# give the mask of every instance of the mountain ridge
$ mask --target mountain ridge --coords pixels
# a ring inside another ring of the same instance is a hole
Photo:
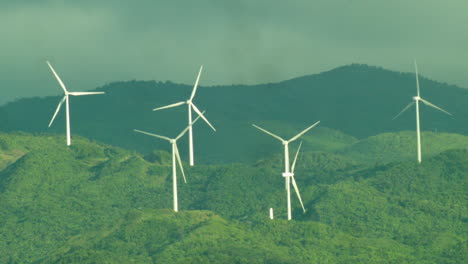
[[[409,103],[416,90],[414,77],[409,73],[398,73],[371,66],[350,65],[307,77],[301,77],[278,83],[249,86],[200,86],[193,102],[202,110],[207,109],[206,116],[217,129],[216,134],[209,130],[207,126],[200,121],[194,129],[195,143],[195,157],[205,162],[210,160],[224,162],[255,160],[261,157],[256,153],[260,143],[272,147],[275,142],[258,133],[250,124],[254,123],[270,130],[281,129],[286,126],[297,127],[298,131],[319,120],[321,124],[317,128],[322,126],[337,130],[357,138],[364,138],[386,132],[392,132],[404,130],[414,130],[415,125],[412,108],[396,120],[391,120],[405,105]],[[110,144],[147,153],[161,143],[134,133],[133,128],[170,136],[179,132],[187,125],[186,106],[153,112],[153,108],[185,100],[189,97],[192,87],[168,82],[142,81],[129,81],[109,84],[98,89],[107,91],[107,95],[71,98],[71,115],[72,135],[80,135]],[[468,100],[468,90],[431,81],[421,77],[421,96],[455,114],[453,119],[426,107],[421,107],[422,130],[449,132],[468,135],[468,125],[462,117],[468,116],[468,109],[465,105]],[[1,129],[6,132],[14,131],[64,133],[63,113],[59,113],[53,126],[47,130],[47,125],[60,98],[56,97],[22,99],[0,107],[0,123],[4,124]],[[270,120],[282,126],[267,127]],[[314,135],[314,128],[308,135]]]

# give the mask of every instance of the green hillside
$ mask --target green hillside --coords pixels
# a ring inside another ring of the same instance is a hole
[[[342,263],[375,261],[391,263],[410,263],[416,259],[410,256],[411,248],[395,242],[378,239],[356,238],[334,230],[328,226],[317,222],[287,223],[283,220],[259,222],[254,225],[228,221],[208,211],[191,211],[175,214],[167,210],[141,211],[134,210],[130,212],[124,219],[111,227],[75,238],[69,242],[52,256],[43,260],[47,263],[124,263],[276,263]]]
[[[362,162],[379,163],[387,163],[392,161],[411,160],[416,160],[417,154],[417,143],[415,131],[406,131],[395,133],[384,133],[361,140],[350,146],[345,147],[336,152],[349,157]],[[447,150],[454,149],[468,149],[468,137],[463,135],[448,133],[421,132],[421,147],[423,155],[423,161],[429,157]]]
[[[299,158],[295,176],[307,209],[304,215],[297,200],[293,197],[293,221],[286,221],[284,181],[282,175],[281,151],[250,164],[198,165],[192,168],[185,166],[188,184],[179,183],[179,202],[182,212],[172,212],[171,170],[168,153],[157,150],[145,156],[76,136],[72,147],[65,147],[63,136],[15,134],[0,134],[0,161],[3,167],[0,173],[0,263],[354,263],[463,263],[467,256],[467,243],[465,234],[467,226],[466,186],[468,177],[468,149],[449,150],[428,158],[420,166],[413,161],[388,163],[374,167],[340,154],[324,152],[304,152]],[[268,220],[269,207],[275,208],[275,221]]]

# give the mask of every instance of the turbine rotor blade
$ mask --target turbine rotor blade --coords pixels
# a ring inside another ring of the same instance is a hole
[[[183,136],[188,130],[190,127],[190,125],[188,126],[174,139],[177,140]],[[193,122],[192,123],[193,125]]]
[[[59,83],[63,90],[64,90],[65,94],[69,93],[68,92],[64,84],[58,75],[55,71],[51,64],[50,65],[49,61],[46,61],[46,62],[48,65],[50,69]]]
[[[292,165],[291,172],[294,173],[296,162],[301,148],[302,142],[303,141],[301,141],[296,153],[294,160]]]
[[[299,190],[299,189],[295,180],[294,176],[291,177],[293,186],[299,200],[301,205],[304,212],[305,213],[306,211],[304,206],[303,203]]]
[[[426,100],[421,98],[420,100],[425,104],[428,106],[429,106],[436,109],[449,115],[452,116],[452,114],[445,110],[431,103]]]
[[[317,121],[317,122],[307,128],[289,140],[288,142],[291,142],[297,139],[311,129],[320,123],[320,121]]]
[[[53,116],[50,122],[48,127],[50,127],[52,124],[55,118],[59,111],[61,106],[65,101],[67,97],[66,94],[59,103]]]
[[[199,115],[193,122],[192,120],[192,123],[187,126],[175,139],[176,140],[177,140],[183,136],[189,129],[200,117]],[[204,110],[203,114],[205,112]]]
[[[200,68],[196,81],[193,88],[191,96],[189,100],[191,101],[194,97],[196,93],[196,89],[197,90],[200,78],[203,68],[203,64]]]
[[[417,91],[417,95],[419,98],[420,94],[419,80],[418,73],[418,69],[417,65],[416,60],[414,60],[415,70],[416,81]]]
[[[182,163],[179,152],[178,147],[176,142],[174,142],[175,146],[175,152],[176,158],[178,163],[183,176],[184,182],[187,183],[185,174]]]
[[[169,108],[176,107],[182,105],[186,103],[185,101],[183,101],[176,103],[172,104],[157,108],[153,109],[153,111],[156,111]]]
[[[90,95],[101,94],[105,94],[105,92],[69,92],[68,94],[70,95],[77,96]]]
[[[412,101],[412,102],[408,104],[404,109],[403,107],[403,110],[396,115],[392,120],[394,120],[407,110],[416,102],[414,101]]]
[[[203,114],[192,102],[191,105],[193,109],[212,129],[212,130],[216,132],[216,130],[213,126]]]
[[[273,137],[283,142],[284,140],[285,142],[285,140],[278,136],[258,126],[254,124],[252,124],[254,127],[262,131],[267,134],[268,134]]]
[[[171,139],[167,137],[151,133],[135,129],[134,130],[134,131],[140,133],[155,137],[167,140],[167,141],[171,141]]]

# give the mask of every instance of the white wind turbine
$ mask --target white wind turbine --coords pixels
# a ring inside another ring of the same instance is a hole
[[[297,185],[294,178],[294,169],[298,153],[299,155],[299,148],[293,163],[292,170],[290,170],[289,151],[289,143],[293,142],[304,134],[311,129],[320,123],[320,121],[318,121],[301,132],[295,136],[288,140],[286,140],[258,126],[254,124],[252,125],[256,128],[277,139],[281,141],[284,147],[284,152],[285,170],[283,174],[282,174],[285,179],[286,184],[287,198],[287,206],[288,220],[292,219],[291,210],[291,206],[290,187],[291,181],[292,179],[293,186],[297,194],[302,207],[305,213],[305,209],[302,202]]]
[[[408,109],[414,104],[416,105],[416,122],[417,144],[417,158],[419,163],[422,163],[421,144],[420,126],[420,122],[419,103],[420,101],[426,105],[436,109],[449,115],[453,115],[452,114],[441,108],[435,105],[420,97],[420,91],[418,74],[418,70],[416,61],[414,61],[415,67],[416,84],[417,90],[417,95],[413,97],[413,102],[409,103],[401,112],[396,115],[393,119],[395,119]]]
[[[203,114],[197,107],[193,102],[193,99],[196,93],[201,74],[202,72],[203,66],[201,66],[195,83],[190,97],[187,101],[183,101],[172,104],[165,106],[153,109],[153,111],[155,111],[169,108],[176,107],[185,104],[189,105],[188,106],[188,124],[192,124],[192,109],[214,130],[212,131],[216,131],[216,130]],[[194,166],[193,133],[192,128],[193,127],[189,126],[189,150],[190,166]]]
[[[181,138],[189,129],[200,117],[199,115],[192,123],[188,126],[175,138],[170,138],[163,136],[143,131],[135,129],[133,130],[136,132],[163,139],[169,141],[172,147],[172,161],[173,183],[173,203],[174,211],[178,213],[178,205],[177,182],[177,171],[176,162],[177,162],[182,173],[184,181],[186,183],[186,179],[182,163],[177,145],[177,140]]]
[[[64,96],[62,100],[60,101],[54,114],[49,124],[49,128],[51,126],[63,103],[65,102],[66,104],[66,120],[67,146],[71,146],[71,139],[70,122],[69,99],[69,95],[76,96],[90,95],[99,94],[104,94],[104,92],[69,92],[66,88],[64,84],[49,62],[50,61],[46,61],[47,64],[62,88],[64,92]]]

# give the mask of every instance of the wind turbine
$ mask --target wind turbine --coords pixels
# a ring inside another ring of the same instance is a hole
[[[304,134],[311,129],[320,123],[318,120],[317,122],[305,129],[301,132],[295,136],[288,140],[286,140],[258,126],[253,124],[254,127],[275,138],[281,141],[284,147],[284,158],[285,170],[283,174],[282,174],[285,179],[286,184],[287,200],[287,206],[288,220],[292,220],[291,211],[291,205],[290,188],[291,180],[295,190],[297,194],[302,207],[305,213],[305,209],[303,205],[302,200],[300,197],[299,190],[295,181],[294,176],[294,170],[297,157],[299,153],[299,148],[293,163],[292,170],[290,170],[289,151],[289,143],[293,142]]]
[[[192,122],[192,109],[214,130],[212,131],[216,131],[216,130],[213,126],[193,102],[194,97],[196,93],[198,85],[203,68],[203,66],[201,66],[195,83],[190,97],[188,100],[179,102],[161,107],[153,109],[153,111],[156,111],[169,108],[176,107],[185,104],[189,105],[188,106],[188,113],[189,135],[189,156],[190,166],[194,166],[193,133],[192,128],[190,125]]]
[[[92,95],[97,94],[104,94],[104,92],[69,92],[66,88],[64,84],[52,66],[49,62],[50,61],[46,61],[50,69],[55,77],[62,88],[64,92],[64,96],[61,101],[60,101],[54,114],[50,122],[48,127],[50,127],[52,124],[56,116],[60,110],[61,106],[65,101],[66,105],[66,125],[67,133],[66,131],[67,141],[67,146],[71,145],[70,117],[69,104],[69,97],[70,95],[75,96]]]
[[[177,171],[176,162],[177,162],[182,173],[183,177],[185,183],[187,183],[184,171],[179,152],[177,145],[177,140],[181,138],[189,129],[200,117],[199,115],[192,123],[188,126],[175,138],[171,138],[151,133],[135,129],[133,130],[136,132],[163,139],[169,141],[172,147],[172,161],[173,183],[173,203],[174,211],[178,213],[178,205],[177,182]]]
[[[422,98],[421,99],[420,92],[418,73],[418,70],[416,60],[414,61],[415,69],[416,83],[417,91],[417,95],[413,97],[413,102],[409,103],[401,112],[396,115],[393,119],[395,119],[401,115],[401,114],[407,110],[414,104],[416,105],[416,122],[417,144],[417,158],[419,163],[423,162],[422,161],[421,146],[420,124],[419,102],[421,102],[428,106],[429,106],[446,114],[451,115],[453,115],[452,114],[441,108],[433,104]]]

